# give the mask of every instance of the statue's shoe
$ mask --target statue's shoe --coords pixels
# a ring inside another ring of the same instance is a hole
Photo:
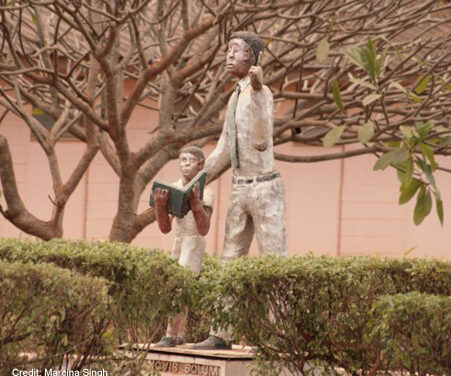
[[[175,337],[169,336],[164,336],[158,343],[154,344],[154,347],[163,347],[161,348],[175,347],[175,346],[183,344],[184,342],[183,338],[179,336]]]
[[[232,348],[232,344],[227,342],[221,338],[213,335],[210,335],[207,339],[201,342],[192,345],[191,348],[194,349],[202,350],[223,349],[230,349]]]

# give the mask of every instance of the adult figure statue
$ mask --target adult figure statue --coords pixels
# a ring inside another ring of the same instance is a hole
[[[238,32],[232,35],[228,45],[227,62],[227,70],[239,79],[235,91],[229,100],[222,133],[215,149],[206,161],[205,168],[208,174],[217,165],[230,161],[232,166],[232,189],[226,221],[225,237],[222,256],[223,263],[248,254],[250,245],[255,232],[260,256],[275,254],[283,256],[287,255],[285,220],[284,188],[280,175],[275,169],[272,138],[274,112],[273,97],[269,88],[263,84],[263,70],[258,64],[265,44],[256,34],[249,32]],[[192,345],[198,349],[224,349],[231,348],[231,336],[227,330],[210,331],[210,335],[205,341]]]

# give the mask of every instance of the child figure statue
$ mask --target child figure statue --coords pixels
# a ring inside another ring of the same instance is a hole
[[[172,252],[173,258],[178,260],[178,264],[190,268],[196,276],[200,273],[205,249],[205,236],[209,230],[214,201],[214,194],[210,187],[204,186],[203,200],[200,199],[199,183],[196,183],[189,199],[191,210],[182,218],[175,218],[175,237]],[[182,178],[172,184],[181,188],[187,184],[203,169],[205,161],[204,153],[199,147],[189,146],[181,150],[179,157],[179,165]],[[172,347],[183,344],[188,312],[185,311],[170,319],[165,336],[153,346],[157,347]],[[160,229],[165,234],[171,232],[173,217],[168,214],[169,191],[158,187],[154,193],[155,209],[157,221]]]

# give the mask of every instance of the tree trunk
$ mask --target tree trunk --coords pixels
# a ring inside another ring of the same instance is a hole
[[[136,213],[134,209],[135,196],[136,186],[134,176],[135,178],[136,173],[133,168],[129,168],[123,171],[120,181],[118,204],[118,209],[112,225],[109,237],[111,241],[119,241],[129,243],[133,238],[131,235],[133,231],[132,231],[136,217]]]

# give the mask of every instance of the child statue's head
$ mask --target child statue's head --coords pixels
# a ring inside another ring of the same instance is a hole
[[[205,156],[202,150],[195,146],[187,146],[180,151],[179,158],[179,167],[185,181],[188,182],[199,172],[203,169],[205,161]]]

